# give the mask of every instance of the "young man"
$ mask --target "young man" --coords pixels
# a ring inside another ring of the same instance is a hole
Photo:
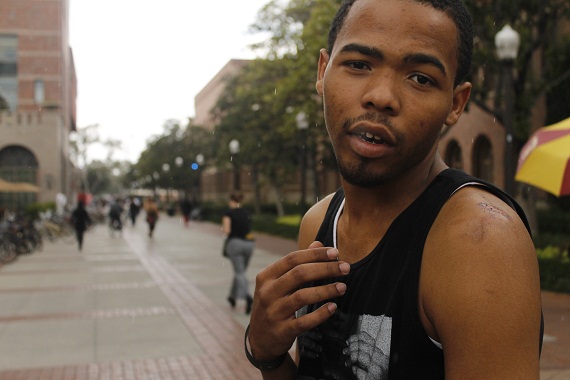
[[[315,205],[303,218],[299,239],[299,249],[258,273],[250,326],[245,334],[249,360],[261,370],[264,379],[538,379],[541,326],[540,287],[536,255],[520,209],[504,193],[459,171],[449,170],[436,151],[442,126],[456,124],[470,96],[471,84],[462,81],[470,69],[472,45],[471,19],[460,0],[344,0],[330,30],[328,49],[320,52],[316,89],[323,98],[326,125],[342,178],[342,189]],[[287,352],[297,338],[295,360]]]

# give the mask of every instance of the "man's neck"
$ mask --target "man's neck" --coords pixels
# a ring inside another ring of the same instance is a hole
[[[393,179],[387,181],[383,184],[372,188],[364,188],[359,186],[355,186],[341,179],[341,181],[345,194],[345,207],[343,213],[348,216],[351,223],[365,223],[369,220],[377,220],[380,215],[390,218],[391,215],[394,218],[398,215],[414,201],[429,185],[437,175],[447,168],[441,159],[436,158],[427,168],[423,169],[419,168],[415,170],[411,170]]]
[[[430,166],[430,170],[425,170],[421,173],[411,173],[373,188],[364,188],[352,185],[343,180],[343,186],[345,194],[345,204],[337,228],[338,246],[342,259],[350,263],[356,262],[368,255],[385,234],[391,224],[414,200],[418,198],[440,172],[448,167],[443,162]]]

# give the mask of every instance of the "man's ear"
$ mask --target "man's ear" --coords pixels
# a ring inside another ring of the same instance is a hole
[[[321,49],[318,64],[318,72],[316,84],[316,89],[318,94],[322,96],[324,92],[323,90],[324,88],[324,84],[323,84],[326,68],[329,61],[329,55],[326,49]]]
[[[452,108],[445,121],[445,125],[450,126],[456,124],[464,110],[470,96],[472,85],[468,82],[463,82],[457,86],[454,90],[453,99],[453,103]]]

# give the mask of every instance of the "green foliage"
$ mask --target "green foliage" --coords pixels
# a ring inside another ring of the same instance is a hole
[[[543,231],[554,234],[566,235],[570,242],[570,212],[557,208],[552,208],[547,210],[538,210],[537,214],[539,225],[540,230]]]
[[[540,260],[549,260],[556,261],[560,263],[570,263],[570,259],[569,252],[570,246],[565,248],[561,248],[557,246],[548,246],[542,249],[537,249],[537,254]],[[570,276],[570,273],[567,274]]]
[[[299,225],[297,224],[291,224],[290,218],[286,217],[284,219],[275,217],[274,215],[260,214],[262,215],[256,215],[253,219],[253,230],[257,232],[261,232],[289,239],[297,239],[298,235]]]
[[[298,228],[300,224],[302,217],[303,216],[299,214],[296,214],[292,215],[288,215],[280,217],[277,218],[277,222],[281,224],[297,227]]]
[[[192,169],[192,165],[197,162],[197,156],[201,154],[206,161],[213,158],[213,137],[210,132],[199,126],[189,124],[185,127],[180,126],[176,121],[170,121],[165,124],[163,134],[155,136],[147,144],[147,148],[143,151],[137,164],[133,166],[128,175],[129,181],[139,186],[150,188],[156,187],[185,190],[192,190],[196,185],[199,179],[199,172]]]
[[[215,136],[190,125],[185,129],[176,123],[168,123],[163,134],[150,141],[147,149],[128,175],[129,181],[151,187],[187,189],[195,185],[197,176],[185,166],[194,162],[197,153],[205,154],[208,165],[228,169],[236,163],[249,166],[256,191],[264,180],[278,189],[292,179],[304,155],[315,158],[311,168],[313,173],[318,165],[334,167],[334,155],[328,141],[322,110],[322,102],[314,89],[320,48],[326,48],[329,23],[342,0],[271,0],[259,13],[251,31],[268,34],[267,40],[254,46],[263,58],[252,62],[237,75],[227,79],[225,90],[212,112],[216,121]],[[525,142],[530,133],[531,113],[540,99],[547,98],[547,121],[554,122],[570,116],[570,109],[566,101],[570,93],[570,38],[560,32],[570,20],[570,2],[566,0],[465,0],[474,18],[474,48],[473,69],[470,79],[474,84],[472,100],[500,118],[504,115],[503,95],[500,91],[501,66],[496,57],[494,39],[497,32],[508,23],[521,34],[521,46],[514,67],[515,106],[514,128],[518,147]],[[240,141],[240,154],[233,157],[229,154],[228,143],[234,139]],[[300,112],[305,113],[309,127],[302,131],[297,128],[296,117]],[[172,163],[176,157],[183,157],[185,168],[175,168]],[[163,163],[169,163],[171,171],[162,173]],[[313,188],[319,189],[317,175]],[[490,99],[495,99],[494,105],[489,104]],[[257,198],[256,209],[260,206]]]
[[[111,168],[107,165],[100,161],[95,161],[90,163],[85,170],[87,171],[86,177],[88,184],[87,188],[92,194],[97,195],[108,193],[116,193],[118,189],[113,186],[112,173]]]
[[[48,211],[55,211],[56,207],[55,202],[45,202],[43,203],[34,203],[27,206],[25,212],[26,216],[33,220],[38,219],[40,213],[42,213]]]
[[[560,254],[566,249],[570,249],[570,212],[560,207],[552,207],[548,210],[538,210],[537,213],[538,227],[539,233],[533,237],[534,243],[537,248],[542,251],[543,258],[549,258],[547,253],[557,249]]]
[[[568,100],[570,96],[570,36],[565,35],[558,40],[558,43],[552,45],[545,54],[545,70],[546,78],[551,79],[544,84],[544,88],[547,96],[548,112],[546,124],[549,125],[565,119],[570,116],[570,109],[568,106]]]
[[[540,278],[541,284],[541,289],[546,290],[560,292],[570,293],[570,261],[562,262],[552,259],[539,259]]]
[[[490,94],[500,91],[501,66],[495,55],[494,39],[497,32],[506,24],[510,24],[520,35],[521,44],[513,72],[515,99],[515,113],[514,128],[517,141],[519,145],[529,138],[531,113],[537,103],[544,94],[548,95],[548,114],[547,119],[551,122],[558,121],[570,116],[570,110],[561,95],[567,93],[570,83],[569,67],[570,51],[566,37],[560,33],[563,20],[569,21],[570,15],[570,6],[567,0],[512,0],[508,1],[476,0],[465,1],[473,16],[475,33],[473,67],[471,80],[474,84],[472,100],[483,107]],[[504,106],[501,102],[504,95],[499,92],[491,111],[502,118]],[[543,59],[543,65],[537,65],[537,59],[541,55]]]
[[[274,206],[267,205],[264,209],[263,213],[252,216],[252,228],[254,232],[264,233],[289,239],[297,239],[301,215],[299,214],[292,214],[280,217],[276,216],[276,211]],[[227,205],[212,203],[206,203],[201,205],[201,212],[202,220],[220,224],[223,216],[227,209]],[[253,214],[253,207],[249,205],[242,206]],[[288,205],[286,210],[293,210],[298,206],[292,205]]]

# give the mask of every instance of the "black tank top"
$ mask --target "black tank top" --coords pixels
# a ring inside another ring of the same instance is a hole
[[[333,301],[339,306],[336,312],[327,322],[298,337],[300,360],[297,379],[307,380],[318,379],[423,379],[444,379],[443,352],[426,333],[419,318],[418,301],[419,277],[424,244],[429,231],[440,210],[452,194],[465,185],[482,186],[515,209],[528,228],[528,223],[520,206],[506,194],[492,185],[457,170],[447,169],[438,175],[420,196],[395,219],[382,239],[371,253],[362,260],[351,265],[350,275],[341,279],[327,279],[311,285],[341,281],[347,283],[347,294]],[[342,188],[334,195],[316,238],[326,246],[333,246],[333,235],[335,227],[335,218],[344,200]],[[307,306],[299,311],[301,315],[314,310],[322,304]]]

